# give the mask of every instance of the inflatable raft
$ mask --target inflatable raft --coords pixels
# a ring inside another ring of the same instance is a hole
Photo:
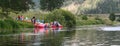
[[[33,27],[38,28],[62,28],[64,26],[60,25],[58,26],[54,25],[51,25],[49,26],[45,24],[39,23],[37,23],[33,25],[35,26]]]

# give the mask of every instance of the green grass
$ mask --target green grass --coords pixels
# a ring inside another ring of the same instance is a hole
[[[99,20],[81,20],[76,22],[78,23],[76,24],[77,26],[86,25],[92,25],[103,24],[103,22]]]
[[[88,20],[84,20],[82,19],[82,15],[78,16],[76,16],[76,25],[78,26],[89,25],[93,25],[104,24],[110,24],[111,22],[107,19],[107,22],[106,19],[101,18],[97,17],[97,19],[94,15],[94,17],[89,17],[89,15],[87,16],[88,18]],[[110,23],[109,23],[109,22],[110,22]]]
[[[21,32],[16,30],[20,30],[20,28],[33,28],[33,27],[32,23],[23,22],[21,21],[17,21],[9,19],[4,19],[6,20],[0,20],[0,34],[7,34]]]

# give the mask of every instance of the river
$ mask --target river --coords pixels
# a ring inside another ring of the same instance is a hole
[[[93,27],[95,28],[91,27],[80,27],[78,28],[72,28],[68,29],[64,28],[60,29],[62,28],[51,29],[53,28],[49,28],[43,29],[45,28],[35,29],[26,29],[30,31],[31,32],[23,32],[15,34],[12,34],[0,35],[0,46],[120,46],[120,27]],[[27,30],[22,30],[25,31]],[[116,30],[117,29],[119,30]]]

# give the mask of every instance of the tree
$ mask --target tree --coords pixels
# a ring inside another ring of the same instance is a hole
[[[0,7],[2,8],[2,12],[17,11],[25,11],[29,9],[31,8],[29,7],[34,5],[35,4],[31,1],[33,0],[0,0]]]
[[[111,13],[109,17],[109,18],[111,21],[115,21],[115,14],[113,13]]]
[[[55,9],[59,9],[63,4],[64,0],[40,0],[40,6],[42,7],[39,7],[43,10],[46,10],[51,11]]]
[[[63,24],[61,25],[68,27],[72,27],[76,26],[76,19],[75,15],[68,11],[63,10],[59,9],[55,9],[57,10],[54,10],[46,16],[45,20],[47,21],[45,22],[50,22],[57,21],[61,23],[59,24]]]

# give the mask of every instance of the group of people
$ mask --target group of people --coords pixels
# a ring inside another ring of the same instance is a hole
[[[54,25],[57,26],[57,27],[61,25],[58,21],[56,21],[49,23],[45,23],[46,27],[50,25]],[[33,24],[37,23],[41,23],[40,22],[38,19],[37,21],[35,17],[34,16],[31,20],[31,21]],[[43,21],[42,23],[44,23]]]
[[[33,24],[38,23],[44,23],[44,20],[41,20],[41,22],[38,18],[37,20],[36,17],[32,17],[34,18],[31,18],[31,21]]]
[[[40,23],[45,24],[45,27],[48,27],[52,25],[57,26],[57,27],[61,25],[60,24],[58,21],[54,21],[49,23],[45,23],[44,20],[39,21],[41,20],[37,19],[35,19],[37,18],[33,16],[31,19],[28,19],[27,16],[24,20],[24,16],[20,15],[22,16],[18,16],[18,20],[22,20],[20,21],[26,20],[30,20],[30,22],[34,23],[32,24],[37,24],[35,23],[40,24],[42,24]]]
[[[19,15],[17,19],[18,20],[22,20],[20,21],[24,20],[24,16],[23,15]]]

